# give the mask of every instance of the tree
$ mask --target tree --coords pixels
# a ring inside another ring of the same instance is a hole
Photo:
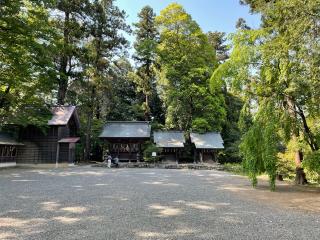
[[[90,5],[90,10],[88,22],[88,27],[90,34],[87,42],[85,45],[87,51],[82,63],[82,67],[85,72],[84,81],[83,85],[86,89],[85,94],[86,94],[83,108],[85,109],[86,115],[86,131],[85,135],[86,143],[85,151],[86,155],[86,159],[89,159],[90,150],[91,148],[92,128],[93,122],[97,121],[100,125],[107,117],[109,103],[109,97],[111,94],[112,86],[112,64],[118,56],[122,54],[124,48],[127,46],[128,42],[122,34],[122,32],[128,32],[131,30],[125,21],[125,12],[116,7],[113,0],[107,0],[103,1],[99,0],[94,0]]]
[[[237,29],[248,30],[252,29],[249,27],[251,26],[248,26],[245,20],[246,19],[240,18],[237,20],[236,27]]]
[[[144,120],[145,115],[140,103],[140,96],[136,90],[137,86],[128,78],[129,73],[133,72],[133,68],[130,62],[125,58],[121,58],[113,63],[111,67],[113,69],[111,74],[112,80],[111,90],[108,98],[110,99],[109,106],[107,110],[108,120],[121,121],[125,121]]]
[[[58,88],[57,91],[57,103],[60,105],[64,105],[66,101],[70,81],[80,78],[82,73],[80,58],[83,53],[84,47],[83,43],[88,33],[86,28],[88,19],[89,1],[85,0],[57,0],[53,10],[55,13],[53,17],[53,21],[58,32],[56,39],[57,48],[58,50],[55,57],[56,69],[56,76]]]
[[[155,76],[155,72],[156,50],[159,39],[159,34],[157,29],[155,25],[155,14],[153,10],[150,6],[145,6],[138,15],[139,19],[139,22],[133,25],[136,27],[135,33],[136,37],[136,42],[134,43],[135,53],[133,57],[137,64],[137,69],[133,75],[131,76],[133,80],[137,85],[138,89],[137,90],[142,92],[145,96],[145,100],[143,106],[145,113],[145,120],[150,120],[150,115],[154,116],[155,115],[159,118],[159,111],[161,112],[162,109],[156,106],[160,103],[157,92],[156,87]],[[158,109],[150,108],[154,107]]]
[[[219,162],[241,162],[241,157],[239,151],[239,145],[241,137],[241,132],[238,126],[238,124],[240,117],[240,112],[243,106],[243,102],[239,96],[230,89],[227,89],[227,85],[223,83],[223,93],[225,101],[226,109],[226,119],[222,127],[221,133],[224,140],[224,149],[223,153],[219,157]],[[226,40],[225,33],[221,32],[208,32],[207,34],[209,42],[213,47],[219,64],[224,63],[229,57],[229,48],[226,44]]]
[[[24,1],[20,0],[14,1],[5,0],[0,3],[0,91],[0,125],[11,124],[25,124],[44,125],[48,116],[47,111],[42,111],[47,109],[45,102],[52,88],[52,82],[50,78],[53,76],[53,66],[51,63],[52,52],[54,51],[53,40],[54,31],[48,19],[49,18],[48,7],[51,1]]]
[[[226,59],[227,60],[229,56],[228,51],[228,47],[225,43],[226,40],[224,32],[220,32],[214,31],[216,32],[208,32],[207,35],[209,43],[211,44],[215,51],[215,54],[217,59],[219,63],[223,63]]]
[[[181,5],[173,3],[161,11],[160,15],[156,17],[156,22],[160,30],[160,44],[158,45],[159,65],[161,68],[158,74],[161,96],[166,106],[166,127],[187,130],[201,131],[206,130],[210,131],[215,130],[220,130],[225,118],[224,99],[221,90],[221,86],[215,88],[210,92],[208,83],[213,70],[217,64],[213,48],[209,43],[207,36],[201,30],[197,23],[185,11]]]
[[[223,154],[219,155],[219,162],[241,162],[241,156],[239,150],[239,145],[241,141],[242,133],[241,129],[239,122],[241,119],[241,111],[243,107],[244,103],[243,101],[237,94],[230,91],[225,91],[224,95],[226,107],[226,119],[222,127],[221,135],[224,141],[224,149]]]
[[[304,152],[318,152],[317,128],[309,124],[315,119],[319,119],[319,94],[316,90],[319,86],[319,70],[316,63],[320,61],[317,53],[319,48],[316,32],[319,32],[319,25],[317,19],[318,4],[314,2],[307,2],[300,0],[280,1],[275,2],[255,1],[248,1],[253,11],[262,13],[262,25],[258,30],[242,28],[233,36],[233,50],[229,60],[220,66],[213,75],[215,81],[225,80],[235,89],[240,90],[245,101],[245,106],[250,106],[251,111],[254,115],[254,122],[251,128],[264,121],[272,125],[275,135],[279,133],[282,142],[295,141],[295,160],[297,164],[297,183],[305,183],[304,175],[301,165]],[[259,112],[272,112],[274,124],[268,117],[259,121]],[[253,141],[244,141],[245,149],[251,147],[255,150]],[[275,149],[277,144],[271,144],[272,137],[264,140],[270,143]],[[309,148],[303,148],[304,143],[308,144]],[[272,105],[272,111],[266,108]],[[285,11],[291,14],[283,14]]]

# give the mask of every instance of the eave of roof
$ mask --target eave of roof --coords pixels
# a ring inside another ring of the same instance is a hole
[[[224,149],[223,140],[220,133],[216,132],[210,132],[202,134],[194,133],[190,133],[191,142],[194,143],[196,148],[199,149]]]
[[[80,138],[78,137],[72,137],[68,138],[63,138],[58,141],[60,143],[76,143],[80,141]]]
[[[166,148],[183,148],[184,146],[185,141],[184,134],[182,131],[156,131],[153,133],[154,139],[154,141],[157,147]]]
[[[149,123],[150,122],[142,121],[108,121],[105,126],[103,130],[99,137],[102,138],[134,138],[145,139],[150,138],[151,131],[151,127]]]
[[[4,133],[0,133],[0,145],[10,145],[15,146],[24,145],[24,144],[17,142],[14,138],[9,135]]]

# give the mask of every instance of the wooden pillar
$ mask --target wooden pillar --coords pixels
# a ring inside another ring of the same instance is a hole
[[[194,165],[197,161],[196,159],[197,155],[197,149],[195,149],[194,152]]]
[[[69,143],[69,151],[68,160],[68,164],[72,166],[73,165],[74,165],[76,159],[75,158],[75,143]]]
[[[137,158],[137,162],[140,162],[142,152],[141,154],[141,143],[139,140],[138,145],[138,149]]]
[[[128,142],[129,152],[129,163],[131,163],[131,156],[132,158],[131,148],[130,141]]]
[[[58,167],[59,157],[60,149],[60,145],[58,141],[57,145],[56,158],[56,169]]]
[[[119,144],[117,147],[117,158],[120,158],[119,154],[121,145]]]
[[[200,162],[201,163],[203,163],[203,149],[201,149],[199,154]]]
[[[71,148],[69,147],[71,147],[69,142],[68,147],[68,166],[70,164],[70,160]]]
[[[175,149],[175,156],[176,164],[178,165],[179,164],[178,153],[179,150],[177,149]]]

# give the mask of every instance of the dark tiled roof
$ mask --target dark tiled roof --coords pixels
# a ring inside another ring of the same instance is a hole
[[[224,149],[223,142],[223,140],[220,134],[221,133],[213,132],[209,132],[204,134],[192,133],[190,135],[192,144],[193,143],[194,143],[197,149]]]
[[[116,121],[114,122],[107,122],[102,132],[99,137],[102,138],[150,138],[151,127],[149,123],[150,122],[146,122],[132,121],[133,122],[125,121]]]
[[[184,146],[185,140],[184,133],[181,131],[158,131],[154,132],[154,141],[157,147],[172,148],[183,148]]]
[[[12,137],[9,135],[5,133],[0,132],[0,145],[24,145],[18,142]]]

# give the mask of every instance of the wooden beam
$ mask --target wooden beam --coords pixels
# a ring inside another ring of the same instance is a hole
[[[60,149],[60,145],[61,144],[57,143],[57,147],[56,158],[56,168],[58,168],[59,157]]]

